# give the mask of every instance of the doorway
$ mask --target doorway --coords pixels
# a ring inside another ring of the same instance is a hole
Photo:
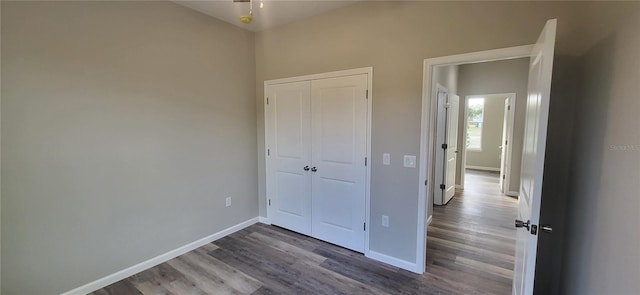
[[[427,264],[427,225],[434,220],[431,214],[427,220],[427,212],[432,210],[427,205],[434,196],[428,194],[434,185],[434,175],[438,168],[433,161],[437,151],[436,124],[437,117],[436,80],[438,67],[506,60],[518,58],[528,58],[527,92],[521,97],[526,97],[524,112],[526,118],[523,132],[521,172],[515,223],[516,237],[513,241],[515,252],[514,256],[506,259],[511,261],[513,266],[511,275],[502,273],[504,277],[511,279],[513,294],[533,294],[538,236],[541,201],[547,126],[549,110],[553,61],[556,34],[557,20],[553,19],[546,22],[535,44],[531,45],[493,50],[429,59],[424,60],[424,69],[420,161],[420,180],[425,179],[424,183],[420,182],[419,191],[417,258],[419,272],[424,272]],[[461,210],[470,213],[469,220],[458,219],[465,227],[482,226],[473,223],[473,208],[462,207]],[[480,273],[485,274],[491,266],[483,267],[482,261],[472,259],[467,261],[469,266],[476,265]],[[476,258],[497,257],[497,255],[477,255],[485,252],[476,248],[471,254]],[[464,262],[469,257],[463,257],[457,267]],[[508,222],[502,225],[512,229]],[[481,278],[479,282],[485,281]]]
[[[474,94],[467,91],[464,86],[457,83],[460,73],[461,66],[501,61],[506,61],[520,59],[528,59],[533,49],[532,45],[521,46],[431,59],[425,61],[424,69],[423,92],[422,126],[419,176],[422,181],[419,188],[419,208],[427,208],[418,210],[418,220],[426,220],[426,222],[418,222],[417,261],[425,261],[425,263],[416,265],[416,272],[425,272],[426,266],[427,225],[433,223],[437,217],[433,212],[436,207],[433,201],[433,190],[440,184],[435,182],[436,171],[435,165],[426,165],[430,163],[435,163],[435,154],[441,143],[436,143],[437,109],[437,84],[444,85],[451,93],[457,94],[462,98],[460,102],[460,127],[466,126],[466,96]],[[456,199],[463,196],[464,192],[459,173],[464,166],[462,165],[464,154],[460,148],[456,179],[456,194],[448,205],[443,206],[449,208],[462,208],[475,209],[458,203]],[[466,136],[463,132],[464,128],[460,128],[458,141],[460,146],[466,146]],[[478,91],[474,93],[510,93],[510,91]],[[499,188],[496,183],[496,189],[499,193]],[[453,213],[449,216],[454,218]],[[524,90],[526,94],[526,84]],[[450,77],[458,77],[454,79]]]
[[[462,127],[460,131],[463,144],[459,145],[461,150],[461,157],[459,189],[465,189],[465,185],[478,178],[472,176],[468,177],[470,172],[485,172],[496,177],[500,193],[517,198],[517,185],[512,183],[512,162],[521,160],[518,152],[514,160],[512,149],[515,115],[516,93],[501,93],[499,94],[478,94],[465,96],[462,113]]]

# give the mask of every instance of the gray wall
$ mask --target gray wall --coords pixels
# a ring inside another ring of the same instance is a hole
[[[371,250],[403,260],[415,262],[416,245],[418,190],[418,169],[405,168],[400,165],[382,166],[382,153],[389,152],[395,160],[402,155],[419,155],[419,147],[423,59],[427,58],[534,43],[547,18],[559,18],[558,53],[582,52],[608,32],[601,30],[602,24],[623,15],[633,3],[531,2],[403,2],[399,1],[373,2],[359,3],[256,34],[256,97],[258,121],[259,198],[261,215],[266,216],[264,173],[264,147],[263,84],[264,80],[368,66],[374,66],[373,85],[371,216],[370,239]],[[382,214],[390,216],[390,227],[382,227],[379,222]]]
[[[254,37],[251,33],[169,2],[2,2],[2,124],[2,294],[55,294],[77,287],[257,216],[257,183]],[[233,206],[225,209],[224,200],[228,196],[233,197]]]
[[[529,59],[526,58],[462,65],[460,66],[459,75],[459,95],[463,98],[469,95],[491,94],[502,93],[516,93],[516,101],[514,105],[514,120],[512,149],[511,176],[508,190],[518,192],[521,167],[522,146],[526,108],[526,95],[527,91]],[[462,172],[462,158],[459,158],[457,165],[456,183],[460,185]],[[464,127],[464,108],[461,108],[459,125]],[[474,165],[469,162],[469,158],[473,162],[473,152],[468,152],[467,157],[467,165]],[[459,132],[459,141],[464,143],[463,133]],[[492,144],[493,148],[497,149],[497,144]],[[498,120],[502,121],[503,117]]]
[[[502,141],[504,118],[504,102],[506,97],[502,95],[485,95],[483,115],[484,118],[482,126],[481,141],[481,150],[467,150],[466,161],[466,165],[471,166],[476,166],[494,168],[500,169],[501,162],[500,158],[501,152],[500,146]],[[466,143],[465,138],[459,139],[462,144]],[[459,124],[463,128],[468,127],[463,124]],[[459,135],[463,133],[461,128]]]
[[[637,55],[640,50],[640,4],[636,3],[635,9],[628,9],[629,17],[619,17],[623,22],[613,30],[586,54],[583,61],[583,77],[578,98],[575,105],[576,117],[574,128],[572,162],[570,169],[567,223],[567,236],[564,259],[562,294],[636,294],[640,288],[640,213],[640,127],[638,116],[640,109],[640,60]]]

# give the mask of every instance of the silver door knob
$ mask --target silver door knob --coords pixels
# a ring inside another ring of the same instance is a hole
[[[317,169],[315,166],[311,168],[312,173],[313,172],[316,172],[317,170]]]
[[[309,171],[310,170],[309,166],[304,166],[306,167],[303,167],[304,172],[305,171]]]

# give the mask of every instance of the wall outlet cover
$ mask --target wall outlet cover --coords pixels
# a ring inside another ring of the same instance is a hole
[[[383,156],[383,165],[390,165],[390,154],[388,153],[384,153]]]
[[[403,165],[404,167],[415,168],[416,166],[416,156],[408,155],[404,155],[404,161]]]

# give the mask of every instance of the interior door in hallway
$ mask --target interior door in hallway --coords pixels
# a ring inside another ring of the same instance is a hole
[[[500,168],[500,172],[499,185],[502,193],[506,193],[508,190],[508,185],[505,180],[506,180],[507,165],[508,139],[509,123],[510,109],[510,100],[511,100],[508,96],[504,101],[504,112],[503,121],[502,136],[500,148],[500,162],[501,160]]]
[[[444,182],[445,186],[443,194],[445,205],[455,194],[455,187],[456,165],[458,153],[458,128],[459,106],[459,96],[454,94],[449,95],[449,96],[446,108],[446,141],[447,147],[445,152],[446,156],[446,160],[444,174]]]
[[[268,153],[267,172],[269,182],[267,186],[273,224],[307,235],[311,235],[311,179],[310,174],[311,148],[310,89],[310,81],[271,85],[267,87],[266,92],[268,99],[266,128],[268,132]]]
[[[364,252],[365,234],[364,226],[366,207],[365,186],[366,177],[367,109],[367,93],[368,78],[366,74],[316,80],[311,84],[312,94],[311,114],[312,123],[312,236],[359,252]]]
[[[526,109],[526,113],[522,160],[521,181],[518,212],[516,243],[516,253],[515,257],[513,295],[528,295],[533,293],[537,253],[538,235],[544,228],[539,224],[547,131],[554,50],[556,34],[556,19],[547,22],[538,39],[532,51],[530,62]]]

